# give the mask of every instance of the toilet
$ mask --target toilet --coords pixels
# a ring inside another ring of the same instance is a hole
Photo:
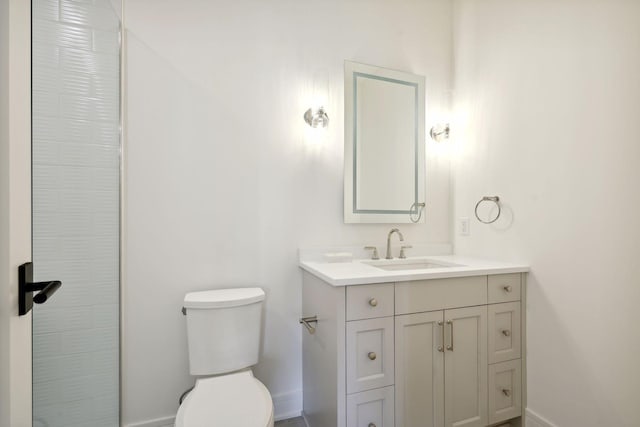
[[[274,427],[272,398],[266,387],[254,377],[250,367],[258,363],[263,301],[266,295],[261,288],[237,288],[188,293],[184,299],[184,313],[186,314],[190,373],[197,377],[195,387],[188,394],[178,409],[175,423],[176,427]]]

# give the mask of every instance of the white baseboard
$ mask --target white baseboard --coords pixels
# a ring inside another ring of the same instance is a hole
[[[307,427],[309,426],[309,422],[307,416],[304,411],[305,410],[302,410],[301,415],[303,419],[305,424]]]
[[[290,392],[284,393],[272,396],[274,408],[274,420],[277,421],[300,416],[302,409],[302,389]],[[175,420],[175,416],[170,416],[128,424],[123,427],[174,427]]]
[[[557,427],[557,426],[536,413],[530,409],[526,407],[525,414],[525,423],[526,427]]]
[[[302,411],[302,389],[293,391],[272,396],[274,407],[274,420],[277,421],[300,416]]]

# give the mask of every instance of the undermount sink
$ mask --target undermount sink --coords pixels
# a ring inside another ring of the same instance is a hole
[[[364,263],[380,269],[390,271],[411,270],[458,267],[462,264],[457,264],[431,260],[429,259],[394,259],[391,260],[366,261]]]

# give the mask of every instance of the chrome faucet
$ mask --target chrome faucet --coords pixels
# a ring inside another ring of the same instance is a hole
[[[393,257],[391,253],[391,249],[390,240],[393,233],[397,233],[400,241],[404,241],[403,235],[402,234],[399,229],[395,228],[392,228],[388,234],[387,241],[386,259],[393,259]]]

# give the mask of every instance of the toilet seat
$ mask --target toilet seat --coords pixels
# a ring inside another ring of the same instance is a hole
[[[264,385],[253,376],[252,372],[248,370],[237,373],[197,379],[195,387],[184,400],[177,413],[175,427],[273,427],[273,406],[270,394]]]

